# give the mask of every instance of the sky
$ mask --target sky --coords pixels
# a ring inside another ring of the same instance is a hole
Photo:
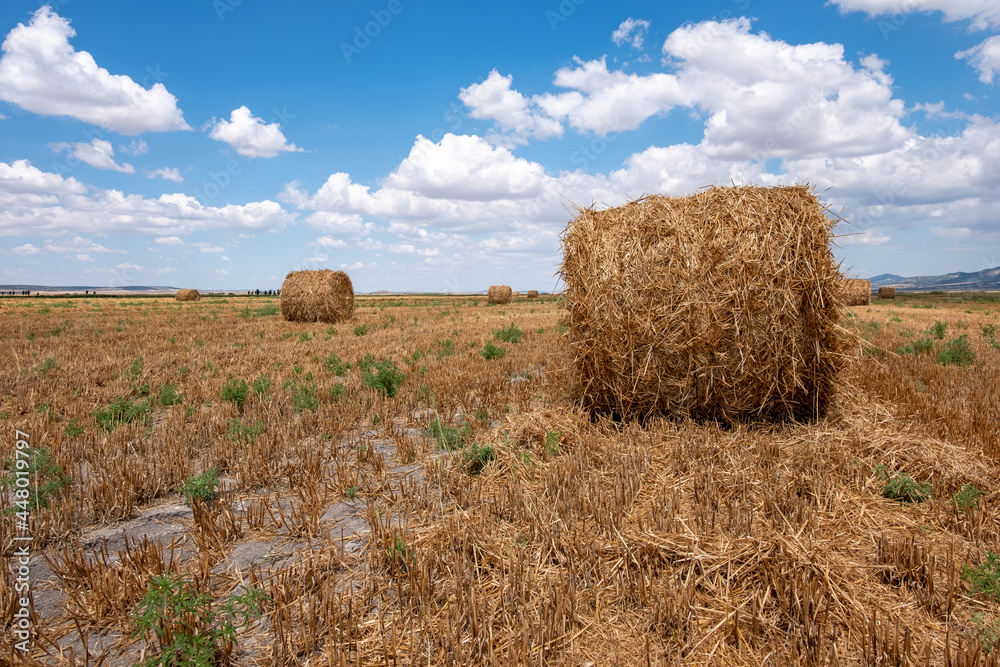
[[[348,3],[317,0],[175,0],[169,3],[4,0],[0,19],[0,284],[121,286],[154,285],[230,290],[275,289],[291,270],[331,268],[348,272],[356,291],[479,291],[494,283],[544,291],[558,289],[559,237],[579,206],[616,206],[646,194],[686,195],[711,185],[809,183],[838,216],[835,255],[847,275],[928,275],[1000,266],[1000,4],[994,0],[713,0],[700,3],[578,0],[488,3],[375,0]]]

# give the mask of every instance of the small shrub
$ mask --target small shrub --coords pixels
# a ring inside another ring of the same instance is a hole
[[[336,376],[341,377],[351,368],[350,364],[345,362],[334,352],[331,351],[324,363],[324,367]]]
[[[353,502],[357,497],[358,493],[358,489],[356,485],[352,485],[345,488],[344,493],[348,500]]]
[[[465,424],[461,429],[444,424],[439,419],[435,419],[425,431],[425,434],[435,439],[438,447],[445,450],[455,450],[461,448],[465,441],[471,434],[471,425]]]
[[[166,407],[181,403],[183,399],[183,395],[177,391],[177,387],[175,383],[170,383],[160,387],[158,398],[161,405]]]
[[[261,373],[257,378],[253,380],[251,387],[255,394],[259,396],[266,395],[269,391],[272,383],[268,375]]]
[[[900,472],[886,481],[882,493],[883,497],[907,503],[913,503],[922,502],[931,496],[932,488],[930,482],[918,483],[905,472]]]
[[[316,383],[307,381],[300,384],[296,382],[292,386],[292,393],[294,409],[298,412],[302,412],[306,410],[316,410],[319,406],[319,402],[318,387]]]
[[[144,366],[144,360],[141,355],[134,360],[126,374],[127,377],[133,380],[138,379],[142,374]]]
[[[36,369],[39,374],[44,377],[48,373],[58,368],[58,366],[53,357],[49,357]]]
[[[478,353],[487,360],[491,360],[503,358],[505,355],[505,351],[503,348],[495,346],[491,342],[487,342],[483,349]]]
[[[40,447],[28,447],[21,455],[4,461],[4,475],[0,482],[0,486],[12,492],[19,488],[16,483],[20,473],[27,473],[27,478],[30,482],[27,499],[12,496],[12,509],[30,512],[36,511],[41,507],[47,508],[53,496],[68,485],[69,478],[60,466],[52,460],[47,449]]]
[[[186,480],[178,491],[184,496],[186,504],[190,505],[194,498],[207,503],[215,500],[216,496],[216,488],[218,485],[218,468],[212,467],[198,475],[192,477]]]
[[[997,329],[995,324],[990,324],[982,327],[982,332],[984,337],[991,338],[995,337]]]
[[[921,338],[913,342],[912,346],[916,354],[930,354],[933,350],[933,341],[929,338]]]
[[[313,340],[312,339],[311,335],[307,332],[301,332],[299,336],[299,341],[302,342],[307,342],[311,340]]]
[[[442,341],[439,340],[434,343],[438,347],[438,351],[435,354],[438,360],[455,354],[455,347],[454,340],[449,339]]]
[[[976,595],[981,594],[1000,601],[1000,557],[990,551],[986,557],[985,562],[975,567],[971,567],[967,564],[963,566],[962,578],[970,583],[969,595]]]
[[[473,443],[471,447],[463,452],[463,466],[466,472],[470,475],[477,475],[496,457],[491,446],[479,446],[478,443]]]
[[[551,431],[547,433],[545,443],[546,453],[553,457],[561,454],[561,448],[560,444],[561,440],[561,433],[557,431]]]
[[[360,325],[353,328],[354,335],[360,337],[365,335],[368,333],[369,329],[367,325]]]
[[[329,389],[328,393],[331,399],[339,399],[344,395],[345,391],[345,387],[342,383],[338,383]]]
[[[230,422],[230,426],[227,433],[228,437],[233,440],[248,440],[253,442],[257,436],[262,434],[265,430],[263,422],[256,422],[252,424],[247,424],[238,419],[233,418]]]
[[[79,426],[76,419],[72,418],[64,429],[63,432],[63,436],[67,438],[72,438],[80,435],[84,432],[83,428]]]
[[[976,505],[981,493],[975,486],[966,484],[962,486],[960,490],[954,495],[954,501],[957,508],[964,513],[971,511]]]
[[[931,328],[930,332],[934,338],[939,340],[943,340],[947,330],[947,323],[939,321],[936,321],[934,325]]]
[[[900,347],[895,348],[895,353],[902,356],[907,355],[911,355],[915,354],[915,350],[912,344],[907,344],[907,345]]]
[[[370,354],[365,356],[360,365],[362,370],[364,384],[369,388],[381,392],[389,397],[394,397],[405,379],[405,375],[395,363],[388,359],[376,362]]]
[[[964,334],[958,338],[948,341],[945,345],[943,349],[939,351],[936,358],[938,362],[943,365],[952,365],[967,366],[973,363],[976,358],[976,354],[968,340],[968,335]]]
[[[221,392],[221,400],[235,403],[241,412],[249,394],[249,388],[246,382],[241,379],[229,379],[223,386]]]
[[[95,410],[93,414],[100,427],[106,431],[111,431],[119,425],[136,422],[147,423],[151,410],[149,399],[139,402],[134,402],[119,396],[108,408]]]
[[[519,342],[523,333],[517,326],[512,323],[507,328],[497,329],[492,332],[494,337],[504,342],[515,344]]]

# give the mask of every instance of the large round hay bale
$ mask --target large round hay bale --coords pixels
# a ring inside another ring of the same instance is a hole
[[[493,304],[507,304],[512,302],[513,294],[511,287],[503,285],[503,286],[494,285],[489,287],[488,292],[488,303]]]
[[[198,301],[201,297],[197,289],[179,289],[175,294],[175,299],[178,301]]]
[[[843,292],[843,301],[845,306],[853,306],[870,305],[871,291],[871,280],[844,278],[840,280],[840,286]]]
[[[892,287],[880,287],[878,291],[878,297],[881,299],[894,300],[896,295],[896,290]]]
[[[578,397],[585,409],[625,417],[656,413],[728,422],[762,419],[810,419],[824,414],[835,391],[838,371],[845,358],[846,342],[838,325],[842,309],[838,267],[829,248],[834,222],[808,187],[714,187],[689,197],[649,196],[607,211],[581,210],[562,235],[564,298],[579,384]]]
[[[286,277],[280,289],[280,305],[283,318],[288,321],[336,323],[352,318],[354,311],[354,290],[350,279],[343,271],[322,270],[307,270],[290,272]]]
[[[529,290],[527,293],[527,298],[530,299],[534,299],[539,297],[539,294],[537,290]]]

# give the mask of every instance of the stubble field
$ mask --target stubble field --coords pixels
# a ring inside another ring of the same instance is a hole
[[[0,659],[16,664],[457,665],[536,665],[985,664],[1000,633],[1000,523],[1000,427],[1000,296],[929,294],[851,308],[842,323],[860,339],[833,412],[821,423],[720,425],[661,419],[621,423],[592,419],[573,408],[571,359],[559,301],[552,296],[489,307],[481,297],[361,297],[353,320],[334,326],[283,322],[275,299],[232,297],[180,304],[168,299],[10,299],[0,302],[0,454],[9,484],[0,498],[0,539],[8,565],[0,582],[0,628],[16,627],[18,537],[31,536],[32,651],[25,656],[11,630],[0,635]],[[29,435],[32,485],[27,524],[18,525],[16,430]],[[202,662],[179,663],[183,651]]]

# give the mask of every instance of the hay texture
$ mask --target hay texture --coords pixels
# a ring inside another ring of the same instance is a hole
[[[892,287],[880,287],[878,291],[878,297],[881,299],[894,300],[896,295],[896,290]]]
[[[318,270],[293,271],[287,275],[280,290],[280,305],[283,318],[288,321],[335,323],[350,319],[354,312],[354,290],[350,279],[343,271]]]
[[[178,301],[199,301],[201,296],[197,289],[180,289],[175,294],[175,299]]]
[[[621,416],[643,416],[655,413],[731,422],[762,419],[810,419],[824,414],[835,390],[846,347],[843,331],[837,325],[842,309],[838,267],[830,251],[832,220],[809,187],[714,187],[689,197],[649,196],[607,211],[583,210],[562,235],[564,296],[578,379],[578,398],[587,410]]]
[[[869,280],[844,278],[840,280],[840,286],[843,292],[843,301],[845,306],[856,306],[869,305],[871,296],[871,281]]]
[[[511,303],[513,297],[513,293],[511,287],[503,285],[505,286],[490,286],[488,290],[488,303],[493,304],[504,304]]]
[[[534,299],[539,297],[539,294],[537,290],[529,290],[527,293],[527,298],[530,299]]]

